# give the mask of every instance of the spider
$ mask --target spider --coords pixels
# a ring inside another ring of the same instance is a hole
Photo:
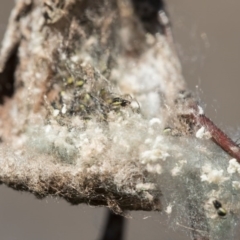
[[[222,217],[226,216],[227,212],[222,206],[221,202],[217,201],[219,200],[214,200],[213,203],[214,206],[217,211],[217,214],[221,217]]]

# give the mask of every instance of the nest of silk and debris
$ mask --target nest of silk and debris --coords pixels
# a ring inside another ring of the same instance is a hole
[[[161,121],[157,118],[146,120],[140,114],[135,112],[129,107],[117,111],[113,110],[109,112],[107,124],[94,119],[90,121],[76,117],[66,125],[59,125],[57,117],[49,114],[49,120],[41,125],[29,127],[25,147],[21,152],[14,152],[9,149],[1,148],[1,181],[18,190],[26,190],[32,192],[40,198],[50,194],[54,196],[61,196],[73,204],[86,203],[93,205],[107,205],[117,213],[121,213],[125,209],[161,210],[167,213],[173,227],[179,226],[184,229],[191,226],[189,215],[196,213],[204,216],[207,221],[201,221],[197,230],[208,236],[210,231],[210,239],[234,239],[234,233],[233,229],[239,213],[240,166],[235,159],[231,159],[208,139],[200,138],[193,136],[173,136],[165,130]],[[215,200],[221,203],[221,209],[214,205]]]
[[[155,115],[156,109],[159,118],[163,102],[159,98],[170,99],[185,84],[180,74],[180,66],[176,58],[171,56],[172,50],[163,34],[163,29],[158,20],[158,11],[163,5],[149,5],[154,17],[143,17],[140,9],[136,9],[135,1],[118,2],[107,1],[66,1],[61,4],[50,1],[26,1],[22,0],[17,2],[16,6],[12,13],[1,51],[0,69],[4,74],[14,73],[14,84],[10,85],[4,82],[4,87],[15,88],[10,92],[1,92],[1,122],[0,134],[3,141],[1,155],[1,182],[19,190],[31,191],[40,198],[47,195],[60,196],[75,204],[83,202],[95,205],[106,205],[119,213],[126,209],[160,210],[160,191],[155,183],[156,173],[149,174],[137,160],[139,151],[132,146],[141,146],[149,122],[143,115]],[[170,85],[171,94],[159,94]],[[2,95],[12,96],[14,91],[14,96],[6,101]],[[167,67],[159,68],[159,64],[163,66],[168,58]],[[158,120],[163,129],[162,118]],[[149,72],[151,72],[151,81],[148,81]],[[129,94],[134,92],[137,99]],[[145,24],[150,19],[153,24]],[[125,141],[125,135],[129,135],[129,139]],[[157,87],[159,92],[151,91]],[[141,105],[142,115],[138,113]],[[5,67],[10,65],[11,72]],[[122,129],[122,125],[126,125],[126,130]]]
[[[202,128],[193,135],[184,135],[177,121],[182,113],[181,109],[172,108],[177,93],[186,88],[181,76],[181,69],[163,34],[159,34],[159,24],[152,18],[154,24],[146,25],[148,34],[134,15],[131,6],[131,1],[118,1],[117,12],[114,1],[111,5],[105,0],[102,8],[93,1],[85,1],[87,11],[83,14],[79,13],[82,1],[66,1],[75,10],[61,9],[55,17],[48,12],[47,25],[40,22],[42,11],[33,7],[13,19],[20,19],[13,32],[17,32],[21,29],[18,57],[19,63],[16,73],[15,91],[14,96],[1,107],[1,136],[3,141],[0,152],[0,182],[18,190],[31,192],[40,198],[47,196],[61,197],[74,204],[85,203],[93,205],[106,205],[117,213],[123,214],[123,210],[157,210],[166,212],[173,227],[180,226],[183,230],[193,228],[211,239],[234,239],[234,228],[239,210],[240,172],[239,164],[211,142],[209,134]],[[27,26],[30,21],[33,27],[30,32]],[[6,37],[5,45],[10,43]],[[95,16],[95,7],[99,10]],[[171,128],[166,128],[171,121]],[[35,5],[41,4],[36,0]],[[108,18],[101,18],[102,14]]]

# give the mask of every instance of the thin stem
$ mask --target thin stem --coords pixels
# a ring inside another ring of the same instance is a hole
[[[213,141],[218,145],[231,156],[235,158],[240,164],[240,149],[236,143],[230,138],[220,129],[208,118],[203,114],[197,116],[197,120],[200,125],[205,127],[211,134],[212,138]]]
[[[240,150],[239,146],[218,127],[207,117],[204,114],[201,107],[196,103],[195,103],[189,107],[195,112],[187,115],[187,118],[191,119],[195,126],[200,127],[198,128],[204,127],[211,135],[211,139],[226,152],[240,163]]]
[[[106,224],[103,235],[100,240],[123,240],[124,234],[125,225],[126,221],[124,217],[116,214],[114,213],[110,210],[108,210],[107,215],[107,219]]]

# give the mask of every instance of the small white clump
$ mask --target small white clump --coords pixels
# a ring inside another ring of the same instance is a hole
[[[149,34],[146,34],[146,41],[148,45],[150,45],[154,44],[155,40],[155,37],[151,34],[147,33]]]
[[[196,137],[201,139],[202,138],[203,138],[205,130],[205,128],[203,125],[196,133],[195,137],[196,135]]]
[[[218,184],[222,183],[230,178],[226,177],[224,177],[223,174],[224,171],[222,170],[212,169],[212,166],[209,164],[202,166],[202,171],[203,173],[200,177],[202,182],[203,181],[207,181],[209,183],[213,183]]]
[[[176,176],[180,174],[181,170],[182,167],[178,166],[177,166],[173,168],[171,172],[172,174],[172,176]]]
[[[67,55],[64,53],[61,54],[61,59],[64,60],[68,59],[67,58]]]
[[[136,185],[136,189],[141,191],[148,190],[152,190],[156,189],[156,185],[152,183],[140,183]]]
[[[130,103],[132,109],[139,109],[140,108],[140,104],[136,101],[131,101],[131,105]]]
[[[162,166],[160,164],[156,164],[152,165],[153,164],[147,164],[146,168],[148,172],[153,173],[161,174],[162,172]]]
[[[240,190],[240,182],[238,181],[232,181],[232,187],[236,190]]]
[[[57,117],[59,115],[60,111],[58,109],[54,109],[53,112],[53,117]]]
[[[67,109],[65,104],[64,104],[61,110],[61,113],[64,114],[67,112]]]
[[[187,163],[187,161],[185,160],[181,160],[180,162],[179,160],[179,164],[178,162],[175,167],[171,170],[171,173],[173,177],[180,175],[182,171],[183,165]]]
[[[144,164],[148,162],[155,162],[161,159],[162,157],[162,152],[158,149],[154,149],[152,150],[148,150],[143,152],[140,157],[142,165],[143,164]]]
[[[173,205],[171,204],[169,204],[166,209],[165,211],[167,214],[171,214],[172,213],[172,209]]]
[[[79,55],[75,55],[71,57],[71,61],[76,62],[80,61],[79,60]]]
[[[50,132],[52,128],[51,125],[46,125],[45,128],[45,133],[49,133]]]
[[[210,132],[208,130],[207,132],[204,126],[203,126],[196,132],[195,136],[200,139],[205,138],[206,139],[210,139],[212,137]]]
[[[203,108],[198,105],[198,112],[201,116],[202,114],[203,116],[204,112]]]
[[[144,193],[145,199],[146,197],[149,201],[153,201],[154,198],[153,195],[152,196],[149,192],[145,191]]]
[[[229,165],[227,169],[227,172],[230,174],[236,173],[236,172],[240,173],[240,165],[234,157],[233,160],[232,158],[229,162]]]
[[[152,126],[156,124],[159,125],[161,125],[161,120],[158,118],[153,118],[149,121],[149,125]]]

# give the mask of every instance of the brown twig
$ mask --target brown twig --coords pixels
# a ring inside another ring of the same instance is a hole
[[[211,139],[220,147],[231,156],[237,160],[239,164],[240,162],[240,150],[239,146],[218,127],[207,117],[205,115],[203,112],[202,108],[196,103],[195,103],[189,107],[194,111],[186,117],[189,118],[199,130],[202,127],[211,134]]]
[[[212,137],[212,140],[225,151],[231,156],[235,158],[240,164],[240,149],[236,143],[230,138],[219,128],[207,117],[203,114],[199,114],[196,118],[199,124],[204,127],[206,128],[206,130],[210,132]]]

